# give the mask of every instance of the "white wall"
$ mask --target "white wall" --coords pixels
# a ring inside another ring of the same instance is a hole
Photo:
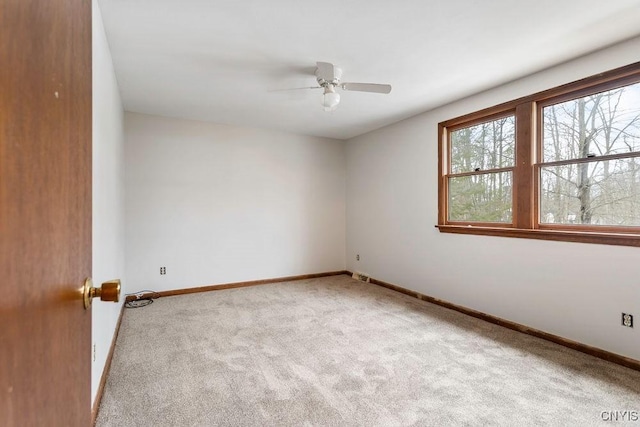
[[[343,141],[130,113],[125,113],[126,201],[126,240],[127,276],[131,291],[150,289],[157,291],[224,283],[341,270],[345,268],[345,157]],[[160,266],[166,267],[166,275],[160,276]]]
[[[368,273],[373,277],[461,305],[636,359],[640,359],[640,328],[630,329],[621,326],[621,312],[631,312],[640,319],[640,249],[636,248],[483,236],[442,234],[434,227],[437,223],[437,123],[449,119],[639,60],[640,37],[619,45],[426,113],[351,140],[347,144],[347,269]],[[355,261],[359,252],[362,261]]]
[[[93,10],[93,135],[93,239],[92,266],[94,286],[98,286],[105,281],[118,278],[122,280],[122,296],[126,291],[127,284],[124,273],[124,157],[123,110],[109,49],[98,4],[93,0],[92,4]],[[95,398],[115,329],[122,302],[116,304],[94,301],[92,312],[92,334],[95,347],[95,359],[92,364],[92,403]]]

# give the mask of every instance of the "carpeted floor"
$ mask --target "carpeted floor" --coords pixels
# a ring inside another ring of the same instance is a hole
[[[98,417],[97,426],[327,426],[570,425],[625,424],[620,422],[603,422],[603,411],[640,411],[640,373],[551,343],[497,326],[377,286],[361,283],[343,275],[325,278],[162,298],[147,307],[126,310]]]

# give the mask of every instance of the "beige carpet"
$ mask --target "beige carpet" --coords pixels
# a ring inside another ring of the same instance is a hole
[[[602,411],[640,411],[640,372],[610,363],[372,285],[361,283],[343,275],[334,277],[227,290],[158,299],[151,306],[126,310],[98,418],[97,426],[331,426],[566,425],[625,425],[602,421]]]

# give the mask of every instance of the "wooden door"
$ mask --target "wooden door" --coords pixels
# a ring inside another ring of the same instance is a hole
[[[83,308],[80,290],[85,278],[91,275],[91,137],[92,110],[91,91],[91,0],[0,0],[0,426],[86,426],[90,425],[91,337],[91,311]]]

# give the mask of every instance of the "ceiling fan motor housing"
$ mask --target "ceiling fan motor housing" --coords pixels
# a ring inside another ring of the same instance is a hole
[[[337,67],[333,67],[333,76],[327,75],[322,75],[320,68],[316,69],[315,73],[317,80],[318,84],[322,87],[326,87],[329,85],[336,87],[340,84],[340,80],[342,76],[342,69]]]

